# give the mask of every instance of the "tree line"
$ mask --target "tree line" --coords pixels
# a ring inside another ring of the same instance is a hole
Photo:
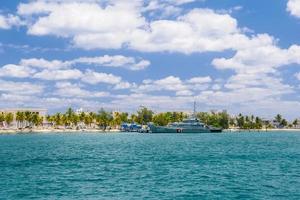
[[[66,128],[99,128],[104,130],[112,128],[119,128],[122,123],[134,123],[142,125],[146,125],[150,122],[153,122],[158,125],[166,125],[171,122],[181,121],[188,116],[182,112],[169,112],[154,114],[153,111],[145,107],[141,107],[136,113],[130,114],[126,112],[112,112],[101,109],[97,112],[75,112],[71,107],[64,113],[58,113],[51,115],[46,115],[46,121],[56,128],[58,128],[62,126]]]
[[[5,122],[7,126],[10,126],[11,124],[14,120],[15,119],[17,123],[17,128],[28,128],[37,127],[43,125],[43,120],[44,120],[42,116],[39,116],[39,114],[35,112],[26,111],[22,112],[23,111],[18,111],[15,115],[12,113],[0,113],[0,123],[1,123]]]
[[[72,129],[77,128],[99,128],[104,130],[112,128],[118,128],[123,123],[135,123],[143,125],[147,125],[150,121],[157,125],[164,126],[173,122],[179,122],[188,117],[187,113],[181,112],[163,112],[155,114],[153,111],[145,107],[141,107],[136,113],[130,114],[126,112],[112,112],[101,109],[97,112],[76,112],[71,108],[67,109],[67,111],[63,113],[58,112],[52,115],[47,115],[45,119],[34,112],[27,111],[23,112],[17,112],[15,116],[11,113],[0,113],[0,123],[4,122],[9,126],[15,119],[17,123],[17,128],[30,128],[45,125],[42,123],[46,121],[46,125],[49,126],[56,128],[68,128]],[[275,116],[273,120],[269,121],[253,115],[244,115],[240,114],[234,117],[230,116],[226,111],[221,112],[202,112],[196,113],[196,117],[206,124],[214,127],[226,129],[230,128],[249,129],[275,128],[294,127],[299,124],[298,120],[294,120],[291,124],[279,114]],[[275,123],[276,127],[273,127]]]
[[[155,113],[151,110],[145,107],[141,107],[137,112],[130,115],[125,112],[112,112],[106,111],[102,109],[97,113],[91,112],[87,113],[83,112],[76,114],[70,107],[65,114],[57,113],[51,116],[47,116],[47,121],[52,122],[54,126],[58,126],[62,125],[71,127],[80,125],[84,125],[87,127],[98,127],[105,129],[108,127],[117,127],[124,123],[135,123],[143,125],[147,125],[149,122],[153,122],[156,125],[164,126],[170,123],[175,122],[179,122],[188,117],[188,114],[181,112],[165,112]],[[279,128],[289,127],[290,128],[294,127],[299,124],[298,120],[294,120],[291,124],[279,114],[275,116],[273,120],[265,120],[257,116],[251,115],[244,115],[240,114],[236,116],[232,117],[225,111],[221,112],[200,112],[196,113],[196,117],[206,124],[212,126],[225,129],[232,128],[246,129]],[[274,123],[278,125],[274,128]]]

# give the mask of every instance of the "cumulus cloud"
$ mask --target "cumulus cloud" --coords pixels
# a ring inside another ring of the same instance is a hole
[[[238,50],[233,57],[229,58],[217,58],[212,61],[212,63],[217,69],[221,69],[223,70],[228,69],[233,70],[236,74],[228,80],[227,87],[232,89],[237,88],[248,88],[252,86],[267,87],[268,84],[272,89],[279,91],[283,91],[278,89],[286,85],[280,83],[283,81],[276,75],[280,67],[286,66],[292,64],[300,64],[300,46],[293,45],[287,49],[282,49],[277,46],[275,39],[267,35],[259,35],[258,37],[251,39],[255,45],[250,46],[246,48]]]
[[[181,52],[187,53],[211,51],[221,51],[239,46],[238,41],[247,39],[238,26],[236,19],[227,14],[218,13],[210,9],[195,9],[184,15],[179,16],[173,20],[164,19],[147,21],[143,15],[141,7],[142,2],[134,3],[129,3],[125,1],[114,1],[104,6],[95,2],[64,2],[32,1],[32,2],[19,4],[18,13],[23,16],[32,16],[37,15],[32,22],[28,26],[28,33],[34,35],[52,35],[70,38],[75,46],[86,49],[94,49],[98,48],[107,49],[113,49],[128,48],[141,51],[160,52],[160,51]],[[177,5],[189,2],[191,1],[178,1],[171,3]],[[149,5],[154,2],[156,1],[151,1]]]
[[[32,75],[36,72],[35,70],[25,66],[10,64],[6,65],[5,65],[1,68],[0,69],[0,77],[8,77],[25,78],[30,77]]]
[[[118,76],[112,75],[114,74],[101,73],[90,70],[87,70],[81,80],[86,83],[93,84],[103,83],[110,84],[117,84],[121,82],[122,78]]]
[[[239,49],[236,53],[232,58],[218,58],[213,60],[212,64],[219,69],[232,69],[240,73],[266,73],[275,72],[276,68],[294,63],[296,64],[300,64],[300,58],[299,60],[300,52],[300,46],[293,45],[287,49],[282,49],[277,46],[275,39],[266,34],[264,35],[260,35],[252,39],[253,43],[255,43],[258,45],[252,45],[247,48]]]
[[[46,69],[51,70],[60,69],[64,69],[76,66],[76,65],[81,64],[96,66],[106,67],[123,68],[130,70],[136,71],[138,70],[142,70],[150,66],[151,62],[147,60],[141,58],[129,57],[121,55],[116,55],[112,56],[108,55],[103,55],[105,56],[89,57],[81,57],[71,60],[64,61],[60,60],[47,60],[42,58],[38,58],[22,59],[19,64],[22,66],[34,68]]]
[[[74,65],[79,64],[97,65],[113,67],[123,67],[128,68],[132,70],[140,70],[148,66],[150,63],[149,61],[140,59],[138,60],[132,57],[119,56],[109,56],[107,55],[102,57],[83,57],[76,59],[68,61],[53,60],[51,61],[43,59],[38,59],[34,58],[28,59],[22,59],[18,65],[10,64],[4,66],[0,68],[0,76],[5,77],[25,78],[29,78],[45,80],[49,81],[68,80],[74,80],[81,81],[85,83],[94,84],[102,83],[115,85],[114,89],[118,90],[123,89],[127,89],[135,85],[128,82],[124,81],[123,82],[121,77],[111,74],[94,71],[90,69],[83,71],[73,67]]]
[[[29,28],[28,33],[35,35],[54,35],[62,37],[73,37],[75,45],[84,45],[89,42],[91,45],[85,48],[94,48],[91,42],[96,40],[96,43],[99,48],[120,48],[134,29],[135,29],[145,24],[145,20],[135,8],[135,4],[121,1],[117,1],[113,4],[108,5],[105,7],[101,7],[101,5],[96,3],[70,2],[64,3],[35,1],[26,4],[20,4],[18,10],[18,14],[28,16],[36,14],[43,14],[43,16],[38,18]]]
[[[33,78],[36,78],[44,80],[63,80],[78,79],[82,77],[82,72],[76,69],[57,70],[46,70],[48,69],[44,70],[35,74],[34,74]]]
[[[0,83],[1,87],[0,88],[0,92],[9,93],[9,94],[28,95],[39,94],[42,93],[44,91],[44,87],[43,85],[39,85],[27,82],[6,81],[0,79]]]
[[[93,98],[108,97],[109,95],[109,93],[107,92],[91,91],[83,89],[77,84],[73,84],[69,82],[58,82],[56,85],[57,90],[53,93],[61,97],[72,97],[88,99]]]
[[[166,4],[174,6],[192,2],[188,0],[178,1],[150,1],[146,2],[137,0],[133,2],[123,1],[108,1],[104,4],[99,1],[32,1],[28,3],[21,3],[18,8],[18,14],[26,17],[30,16],[34,19],[28,25],[28,33],[34,35],[52,35],[69,38],[75,46],[85,49],[120,49],[125,48],[132,49],[144,52],[160,52],[164,51],[173,52],[179,52],[189,54],[195,52],[205,52],[209,51],[218,52],[226,50],[237,50],[251,46],[256,45],[254,39],[261,37],[255,35],[251,38],[244,34],[244,28],[240,28],[236,19],[231,16],[227,13],[222,13],[209,9],[194,9],[173,19],[148,19],[142,14],[149,5],[154,10]],[[148,64],[147,61],[141,61],[141,68]],[[137,67],[131,69],[139,69],[138,65]]]
[[[211,77],[207,76],[205,77],[194,77],[190,79],[187,81],[188,83],[197,84],[208,83],[212,82],[212,81]]]
[[[287,4],[287,11],[292,15],[298,18],[300,18],[300,1],[298,0],[289,0]]]
[[[51,60],[53,61],[46,60],[42,58],[38,59],[39,58],[32,58],[28,59],[23,59],[20,61],[20,65],[30,67],[41,68],[49,69],[56,69],[67,68],[71,66],[71,63],[69,62],[65,62],[58,60]]]
[[[131,83],[126,81],[122,81],[122,82],[117,83],[114,88],[116,90],[133,89],[136,88],[136,84],[135,83]]]
[[[299,72],[295,74],[295,76],[299,81],[300,79],[300,72]]]
[[[194,93],[200,90],[204,90],[209,88],[210,84],[212,81],[211,77],[208,76],[204,77],[194,77],[190,79],[186,80],[182,80],[178,77],[173,76],[169,76],[162,79],[156,80],[144,80],[142,84],[137,86],[137,88],[133,88],[135,92],[145,92],[166,91],[174,91],[176,96],[190,96],[194,95]]]
[[[151,64],[150,61],[142,59],[137,59],[133,57],[127,57],[122,55],[118,55],[114,56],[104,55],[105,56],[95,57],[83,57],[76,59],[70,62],[77,64],[86,64],[99,66],[114,67],[120,67],[125,68],[136,71],[137,70],[142,70],[146,68]]]
[[[9,14],[11,15],[6,16],[2,15],[0,15],[0,29],[10,29],[11,27],[16,26],[25,25],[24,22],[22,22],[18,16],[16,16]]]

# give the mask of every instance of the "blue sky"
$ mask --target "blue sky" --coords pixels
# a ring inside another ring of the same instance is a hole
[[[12,0],[1,2],[0,10],[0,108],[19,107],[46,107],[51,112],[62,111],[69,107],[97,110],[102,107],[113,110],[134,111],[141,105],[148,106],[156,111],[173,110],[192,110],[193,101],[198,102],[198,111],[207,111],[213,109],[221,110],[225,109],[234,114],[241,112],[247,114],[255,114],[267,117],[280,113],[289,118],[299,117],[300,103],[299,93],[300,71],[300,46],[299,42],[300,30],[300,0],[271,1],[267,0],[240,1],[228,0],[127,0],[44,0],[16,1]]]

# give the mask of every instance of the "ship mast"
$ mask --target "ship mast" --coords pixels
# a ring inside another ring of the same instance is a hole
[[[193,113],[193,117],[196,118],[196,101],[194,101],[194,106]]]

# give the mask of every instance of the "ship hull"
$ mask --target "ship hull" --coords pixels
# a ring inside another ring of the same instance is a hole
[[[222,132],[222,130],[221,129],[217,129],[199,128],[200,129],[194,128],[181,128],[158,126],[152,126],[154,125],[150,126],[150,132],[153,133],[207,133],[218,132]]]

